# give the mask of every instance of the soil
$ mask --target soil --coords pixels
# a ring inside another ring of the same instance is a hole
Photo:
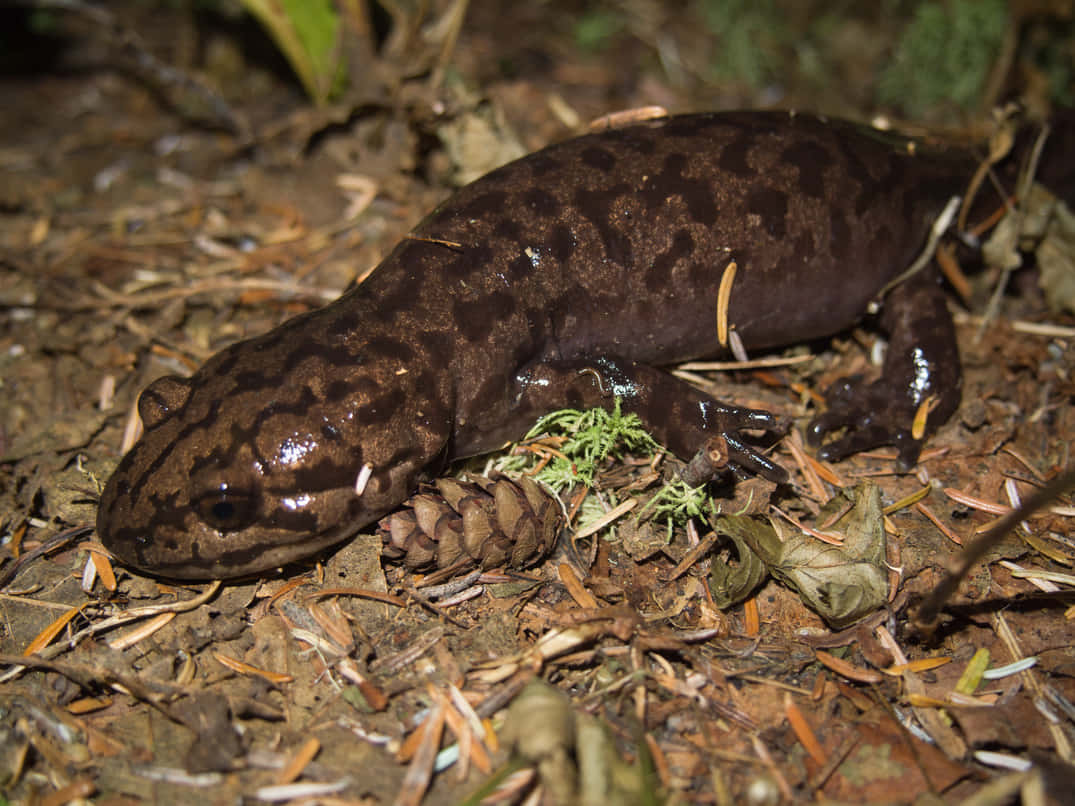
[[[61,11],[46,33],[30,27],[25,8],[0,11],[1,25],[24,32],[0,82],[0,529],[6,586],[0,594],[0,788],[11,803],[228,803],[260,799],[334,803],[462,803],[495,786],[548,803],[960,802],[1008,773],[1004,763],[1034,762],[1052,802],[1070,802],[1075,714],[1075,541],[1070,495],[1000,542],[966,578],[932,635],[914,627],[912,605],[935,588],[962,548],[1009,506],[1070,465],[1074,426],[1075,317],[1047,308],[1033,262],[1012,275],[994,316],[982,318],[999,273],[975,274],[968,302],[952,299],[965,369],[962,409],[933,437],[914,472],[898,473],[891,450],[865,454],[831,467],[826,477],[782,443],[773,457],[794,472],[795,492],[773,501],[808,522],[837,487],[872,480],[887,507],[923,490],[925,497],[888,514],[884,605],[855,626],[834,630],[786,584],[770,579],[745,602],[718,609],[707,584],[709,566],[730,549],[692,550],[708,534],[631,525],[580,538],[568,528],[554,557],[526,571],[494,570],[443,592],[422,588],[423,576],[382,559],[380,537],[364,535],[313,562],[260,579],[215,586],[170,584],[109,564],[92,534],[98,495],[134,426],[137,394],[157,376],[189,373],[216,351],[331,299],[366,274],[454,186],[504,160],[573,134],[610,111],[657,104],[672,112],[750,106],[794,107],[867,120],[880,110],[871,104],[870,81],[898,33],[897,21],[847,15],[831,32],[820,75],[795,71],[757,86],[708,73],[715,44],[694,8],[624,3],[601,50],[579,48],[580,3],[471,3],[455,47],[444,50],[434,27],[403,37],[407,16],[375,20],[388,35],[342,100],[314,108],[264,33],[250,20],[132,2],[109,7],[136,44]],[[870,371],[876,333],[867,324],[830,342],[783,354],[813,357],[784,367],[709,376],[729,400],[809,421],[820,392],[840,376]],[[653,491],[646,460],[628,458],[601,469],[603,495]],[[932,127],[978,137],[985,116],[941,110]],[[967,683],[968,668],[1004,666],[1025,657],[1037,661],[1030,669]],[[735,500],[770,496],[771,483],[741,482]],[[164,78],[131,56],[145,51],[174,71]]]

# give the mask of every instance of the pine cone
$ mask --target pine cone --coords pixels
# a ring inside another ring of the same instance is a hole
[[[564,522],[559,503],[530,478],[524,476],[516,480],[498,474],[496,478],[470,477],[464,481],[452,478],[442,478],[406,502],[403,509],[379,521],[379,532],[384,543],[384,556],[415,569],[433,565],[441,570],[467,560],[483,569],[505,565],[511,568],[524,568],[542,559],[552,547]]]

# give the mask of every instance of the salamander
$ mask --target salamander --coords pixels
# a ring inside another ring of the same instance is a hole
[[[964,187],[978,164],[967,152],[926,146],[853,123],[796,113],[751,111],[672,116],[566,140],[508,164],[463,188],[434,210],[367,278],[328,306],[292,318],[267,334],[231,345],[211,358],[189,378],[163,377],[144,389],[137,404],[146,432],[120,462],[101,495],[97,529],[104,544],[120,561],[150,574],[189,579],[224,578],[263,572],[312,555],[353,535],[400,505],[424,479],[457,458],[487,452],[518,436],[541,414],[560,407],[611,406],[618,397],[675,454],[689,460],[719,435],[730,466],[782,481],[786,474],[747,438],[757,431],[779,433],[785,421],[772,413],[722,403],[658,367],[719,353],[717,292],[731,262],[737,264],[725,315],[747,350],[761,350],[830,336],[855,324],[882,290],[915,260],[938,214]],[[809,430],[824,457],[835,460],[876,445],[897,444],[905,466],[916,461],[920,443],[909,433],[914,413],[928,395],[936,399],[927,430],[944,423],[959,402],[960,362],[944,293],[931,269],[887,291],[878,321],[889,340],[881,378],[871,384],[841,384]]]

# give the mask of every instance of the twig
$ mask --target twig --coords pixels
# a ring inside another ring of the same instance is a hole
[[[966,546],[956,565],[916,609],[913,618],[919,629],[928,634],[934,629],[938,615],[966,575],[982,557],[1012,530],[1018,523],[1049,504],[1054,499],[1075,486],[1075,467],[1065,471],[1026,500],[1022,506],[1003,517],[994,527]]]
[[[178,96],[183,93],[202,102],[209,111],[209,123],[228,129],[245,144],[253,140],[248,124],[244,118],[232,108],[222,96],[192,75],[158,59],[136,33],[103,7],[78,0],[20,0],[29,7],[70,13],[88,21],[95,35],[115,46],[113,52],[129,59],[133,70],[143,79],[162,91],[178,111],[189,118],[195,116]]]

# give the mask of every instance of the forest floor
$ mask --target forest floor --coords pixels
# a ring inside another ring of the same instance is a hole
[[[120,457],[139,391],[162,374],[188,374],[219,349],[332,299],[367,272],[457,184],[502,162],[583,130],[587,121],[613,111],[655,104],[677,111],[775,105],[870,120],[867,84],[891,35],[878,20],[847,19],[830,33],[827,71],[841,82],[770,82],[759,89],[702,75],[712,42],[689,12],[664,18],[661,4],[639,4],[619,21],[603,50],[581,49],[572,5],[474,3],[443,72],[437,39],[394,40],[347,102],[321,111],[311,106],[258,29],[131,2],[113,11],[160,59],[203,81],[242,123],[239,132],[188,87],[148,88],[136,70],[112,70],[113,42],[97,31],[29,41],[21,70],[0,77],[0,536],[0,560],[30,555],[0,594],[0,789],[11,802],[181,803],[311,799],[326,803],[463,803],[510,764],[517,801],[540,784],[544,801],[591,803],[961,802],[994,781],[1011,799],[1030,778],[1006,776],[1005,761],[1035,761],[1053,801],[1070,803],[1075,692],[1075,536],[1070,497],[997,545],[969,575],[932,638],[913,630],[908,606],[935,587],[967,541],[1070,462],[1075,432],[1075,318],[1047,311],[1032,268],[1015,273],[994,317],[982,318],[997,274],[976,274],[968,305],[951,298],[965,370],[962,407],[930,441],[915,471],[898,473],[891,451],[872,452],[821,470],[782,443],[773,454],[816,499],[871,480],[886,507],[923,490],[925,497],[888,515],[884,606],[850,629],[834,630],[787,585],[771,578],[744,603],[719,610],[706,580],[713,556],[690,551],[710,527],[654,541],[627,517],[583,539],[568,528],[555,558],[520,573],[490,572],[444,602],[423,594],[422,576],[382,560],[380,537],[363,535],[320,559],[258,580],[216,586],[168,584],[108,563],[90,551],[99,490]],[[782,354],[798,358],[787,366],[706,375],[724,398],[806,421],[816,412],[816,394],[840,376],[868,371],[876,333],[867,324],[830,342]],[[603,501],[653,493],[651,464],[630,458],[603,466],[598,484]],[[974,665],[993,668],[1035,658],[1028,670],[960,683]],[[821,500],[783,505],[812,523]],[[72,538],[43,557],[32,552],[60,533]]]

